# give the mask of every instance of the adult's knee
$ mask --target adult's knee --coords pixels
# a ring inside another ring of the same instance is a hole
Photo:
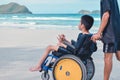
[[[112,56],[105,56],[104,58],[104,62],[109,64],[112,63]]]
[[[104,58],[104,62],[110,64],[108,63],[112,63],[112,59],[110,58]]]

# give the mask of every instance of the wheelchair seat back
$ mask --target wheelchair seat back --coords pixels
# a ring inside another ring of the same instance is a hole
[[[85,59],[90,58],[94,51],[95,52],[97,50],[97,46],[96,43],[91,40],[91,38],[92,34],[88,35],[86,39],[84,41],[82,46],[76,53],[76,55],[82,59]]]

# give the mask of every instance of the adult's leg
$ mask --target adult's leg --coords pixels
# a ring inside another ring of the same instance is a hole
[[[110,74],[112,70],[112,61],[113,53],[105,53],[104,56],[104,80],[109,80]]]
[[[57,51],[59,47],[60,46],[53,46],[51,45],[47,47],[41,58],[38,62],[38,64],[34,67],[30,68],[30,71],[34,72],[32,71],[37,71],[41,70],[41,66],[44,61],[48,55],[51,51]]]

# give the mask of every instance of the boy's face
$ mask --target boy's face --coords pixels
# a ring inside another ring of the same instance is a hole
[[[78,29],[80,30],[84,29],[83,28],[81,21],[80,22],[78,26]]]
[[[78,29],[81,30],[80,26],[81,28],[81,20],[80,23],[78,25]]]

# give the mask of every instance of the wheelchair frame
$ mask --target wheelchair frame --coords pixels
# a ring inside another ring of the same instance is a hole
[[[70,54],[67,54],[59,58],[59,57],[52,55],[54,54],[49,54],[46,59],[42,65],[42,70],[43,72],[41,76],[42,80],[49,80],[50,77],[49,72],[50,71],[52,71],[52,75],[54,80],[73,80],[75,78],[79,78],[76,80],[91,80],[93,77],[95,72],[95,68],[94,63],[92,59],[93,58],[85,59],[87,60],[82,60],[78,57],[74,55]],[[70,67],[74,66],[70,64],[72,63],[77,66],[72,67],[74,68],[72,69],[68,66],[72,66]],[[54,63],[52,60],[54,59],[56,59]],[[65,66],[66,68],[63,70],[63,69]],[[78,70],[73,70],[76,68]],[[77,71],[77,75],[75,74]]]

